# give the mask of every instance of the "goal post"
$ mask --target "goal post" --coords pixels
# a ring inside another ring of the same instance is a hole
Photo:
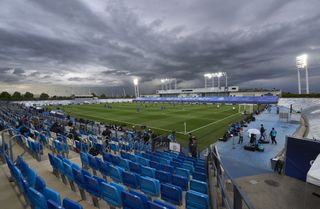
[[[243,113],[250,114],[254,112],[254,104],[239,104],[239,113],[245,114]]]

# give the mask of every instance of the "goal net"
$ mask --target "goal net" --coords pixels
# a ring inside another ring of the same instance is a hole
[[[250,114],[254,112],[254,105],[252,104],[239,104],[239,113],[246,114]]]

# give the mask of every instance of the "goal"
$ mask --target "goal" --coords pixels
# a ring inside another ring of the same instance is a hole
[[[244,113],[249,114],[250,114],[254,112],[254,105],[252,104],[239,104],[239,113],[246,114]]]

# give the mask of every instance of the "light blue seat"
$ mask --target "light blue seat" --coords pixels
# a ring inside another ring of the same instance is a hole
[[[193,178],[190,182],[190,190],[196,191],[204,194],[208,194],[208,186],[206,182],[199,181],[194,179]]]
[[[171,184],[161,184],[161,198],[164,200],[177,205],[181,205],[182,203],[182,189],[179,187],[175,186]]]
[[[30,199],[30,201],[33,206],[33,208],[38,209],[47,209],[47,201],[45,197],[39,192],[33,188],[31,187],[29,187]]]
[[[110,167],[110,163],[108,162],[103,162],[101,166],[100,167],[100,171],[102,175],[107,176],[109,175]]]
[[[138,192],[132,191],[127,191],[129,192],[123,191],[121,197],[122,195],[122,198],[123,208],[130,209],[148,209],[148,197]]]
[[[159,200],[155,200],[153,201],[148,201],[149,207],[149,209],[176,209],[176,207],[167,203],[163,202]]]
[[[141,174],[141,165],[137,163],[133,162],[130,161],[129,164],[130,171],[136,173]]]
[[[66,209],[83,209],[82,205],[79,203],[68,198],[64,198],[63,201],[63,208]]]
[[[139,186],[139,178],[138,174],[133,173],[128,171],[123,171],[122,174],[122,180],[123,184],[132,188],[137,189]]]
[[[190,174],[192,174],[194,170],[194,169],[193,165],[189,164],[185,162],[181,165],[181,168],[188,170]]]
[[[51,200],[47,200],[47,205],[48,209],[62,209],[64,208],[60,205]]]
[[[129,170],[129,160],[122,158],[121,157],[119,164],[119,166],[126,170]]]
[[[115,207],[121,207],[122,205],[121,193],[125,191],[127,189],[123,186],[112,182],[110,183],[101,183],[100,188],[101,186],[101,195],[102,199],[106,201],[109,204]]]
[[[87,154],[88,159],[89,163],[89,166],[94,170],[99,170],[96,158],[93,156],[89,154]]]
[[[61,202],[60,193],[59,193],[56,191],[48,187],[46,187],[44,191],[44,193],[43,193],[47,200],[51,200],[56,203],[56,204],[61,205]]]
[[[149,166],[149,160],[145,158],[139,156],[135,156],[137,157],[137,162],[144,166]]]
[[[155,178],[157,179],[162,183],[171,183],[172,181],[172,174],[164,171],[158,170],[156,170],[155,174]]]
[[[91,194],[96,197],[100,197],[99,183],[98,183],[97,179],[94,178],[90,176],[84,175],[83,180],[84,178],[85,190]]]
[[[186,194],[186,208],[189,209],[208,209],[209,207],[209,200],[208,195],[191,190],[189,190]]]
[[[143,176],[147,176],[153,178],[155,178],[155,171],[157,171],[153,168],[145,166],[141,166],[141,175]]]
[[[27,180],[29,184],[29,186],[33,187],[33,188],[35,187],[36,179],[37,174],[36,173],[32,168],[29,168],[27,172]]]
[[[185,177],[189,179],[190,174],[189,170],[181,168],[176,168],[175,171],[176,175],[179,175]]]
[[[170,165],[168,165],[162,164],[161,166],[161,170],[171,173],[174,173],[174,167]]]
[[[80,156],[81,162],[83,167],[85,167],[89,166],[89,160],[87,154],[83,152],[80,152]]]
[[[65,174],[69,180],[69,181],[73,182],[74,180],[74,179],[72,171],[72,165],[68,164],[67,162],[63,162],[63,166],[65,171]]]
[[[38,192],[43,193],[46,187],[46,183],[45,182],[41,177],[37,176],[36,177],[35,185],[34,187]]]
[[[189,186],[189,183],[188,178],[178,175],[174,175],[176,174],[172,175],[172,184],[178,186],[182,188],[182,190],[187,191]]]
[[[207,178],[206,179],[206,174],[201,173],[197,172],[193,172],[192,176],[192,180],[193,179],[201,181],[206,182]]]
[[[114,181],[118,182],[122,182],[122,175],[123,169],[121,167],[110,165],[109,175]]]
[[[160,193],[160,184],[159,180],[148,177],[145,177],[141,176],[140,179],[140,190],[147,194],[154,196],[158,196]]]

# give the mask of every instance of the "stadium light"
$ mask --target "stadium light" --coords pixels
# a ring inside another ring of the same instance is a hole
[[[134,78],[133,81],[134,86],[135,96],[137,99],[140,95],[139,88],[139,82],[138,78]]]
[[[134,85],[137,86],[139,82],[140,81],[136,78],[134,78],[133,81]]]
[[[306,93],[309,94],[309,86],[308,69],[308,56],[307,54],[303,54],[301,55],[296,57],[296,64],[298,75],[298,90],[300,95],[301,93],[301,85],[300,74],[300,70],[305,70],[306,76]]]

